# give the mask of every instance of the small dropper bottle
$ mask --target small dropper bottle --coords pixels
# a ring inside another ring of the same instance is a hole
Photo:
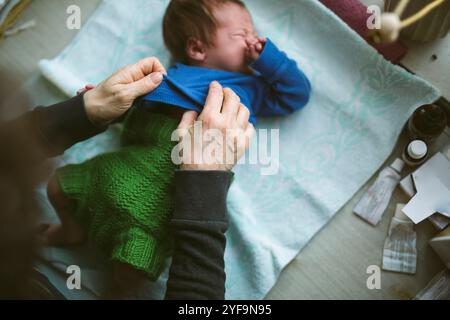
[[[425,142],[421,140],[414,140],[407,145],[403,153],[402,157],[406,164],[411,167],[415,167],[421,165],[426,160],[428,153],[428,148]]]

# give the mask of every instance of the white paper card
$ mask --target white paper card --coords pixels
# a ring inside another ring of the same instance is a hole
[[[437,212],[450,218],[450,162],[440,153],[437,154],[413,174],[414,183],[418,192],[404,208],[403,212],[416,224],[427,218]]]

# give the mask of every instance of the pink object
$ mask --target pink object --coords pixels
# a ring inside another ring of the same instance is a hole
[[[367,11],[367,6],[366,6],[358,0],[320,0],[323,4],[338,16],[350,27],[362,37],[365,38],[369,31],[367,27],[367,21],[370,15]],[[376,45],[374,46],[380,54],[381,54],[388,60],[392,62],[397,62],[407,53],[407,47],[399,41],[388,45]]]
[[[90,84],[87,85],[83,88],[82,88],[77,91],[77,95],[80,95],[86,92],[95,88],[97,86]]]

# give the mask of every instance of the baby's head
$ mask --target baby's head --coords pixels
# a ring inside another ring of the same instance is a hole
[[[233,72],[248,72],[248,61],[247,57],[248,49],[247,41],[255,39],[257,35],[250,14],[241,0],[172,0],[165,14],[163,25],[163,33],[164,41],[174,60],[185,64]]]

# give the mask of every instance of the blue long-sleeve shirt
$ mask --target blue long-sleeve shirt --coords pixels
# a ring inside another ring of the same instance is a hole
[[[302,71],[298,68],[297,63],[280,50],[268,39],[258,60],[251,65],[252,69],[256,71],[253,75],[244,74],[178,64],[168,70],[168,74],[158,88],[149,94],[143,97],[143,106],[150,105],[155,102],[163,103],[201,112],[206,99],[210,83],[216,79],[223,86],[232,89],[241,98],[241,102],[250,110],[250,122],[255,123],[257,117],[278,116],[287,115],[305,106],[309,100],[311,89],[310,82]]]

